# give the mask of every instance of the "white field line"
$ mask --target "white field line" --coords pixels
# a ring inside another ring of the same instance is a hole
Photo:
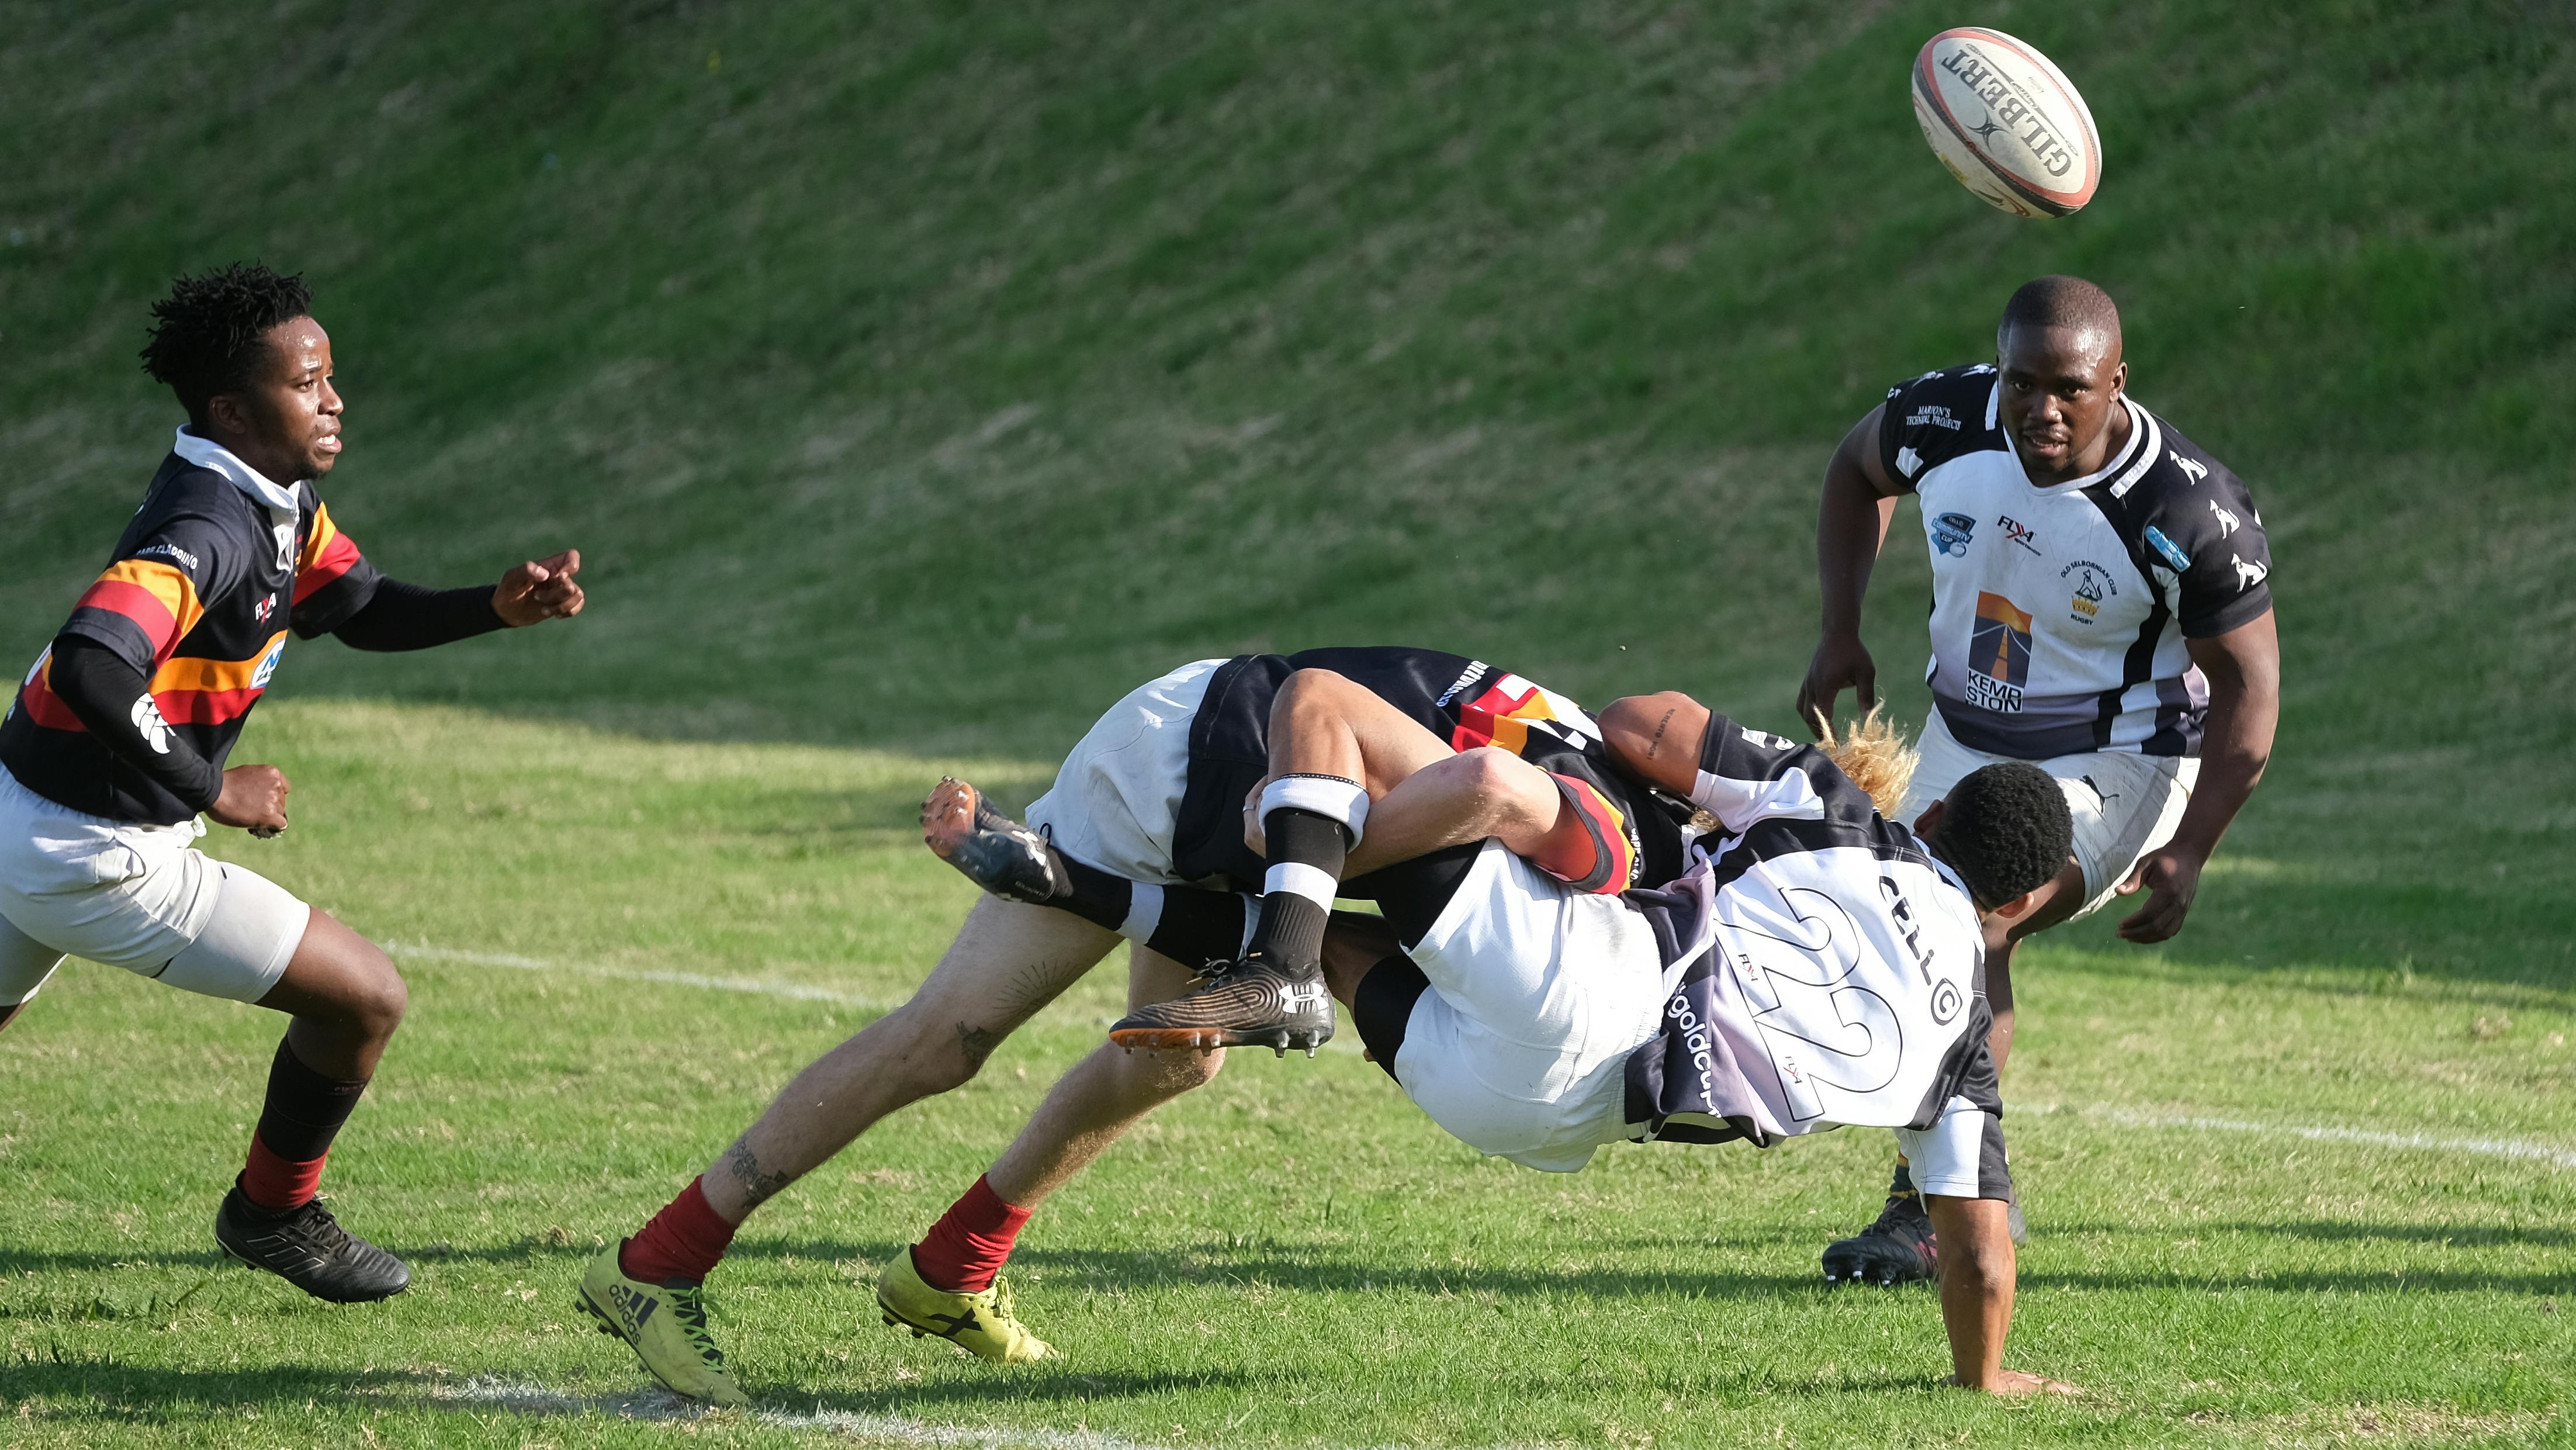
[[[897,1004],[805,984],[671,971],[566,963],[509,954],[453,949],[424,944],[388,942],[384,949],[394,956],[420,960],[554,973],[744,993],[826,1003],[870,1011],[889,1011]]]
[[[2178,1114],[2146,1114],[2108,1104],[2074,1104],[2075,1112],[2135,1127],[2264,1135],[2387,1148],[2447,1152],[2541,1163],[2576,1170],[2576,1149],[2512,1139],[2443,1137],[2374,1131],[2330,1125],[2274,1123]],[[797,983],[664,971],[561,963],[507,954],[454,949],[414,943],[387,943],[391,954],[422,960],[560,973],[809,1000],[873,1011],[890,1011],[896,1004]]]
[[[780,1429],[827,1432],[856,1439],[941,1447],[990,1447],[994,1450],[1177,1450],[1171,1447],[1083,1430],[939,1425],[902,1417],[818,1408],[811,1411],[756,1409],[746,1415],[755,1423]],[[628,1397],[579,1397],[480,1375],[461,1384],[438,1386],[430,1392],[434,1400],[540,1415],[572,1415],[595,1412],[633,1420],[686,1421],[710,1412],[667,1392]]]
[[[2488,1138],[2453,1138],[2383,1132],[2324,1125],[2276,1124],[2195,1116],[2143,1114],[2104,1105],[2089,1105],[2079,1111],[2127,1125],[2200,1131],[2227,1132],[2296,1137],[2304,1140],[2459,1153],[2541,1162],[2562,1168],[2576,1168],[2576,1150],[2517,1140]]]

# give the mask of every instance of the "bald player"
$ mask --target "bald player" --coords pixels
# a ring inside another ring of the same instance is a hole
[[[2183,927],[2204,865],[2264,771],[2278,718],[2279,653],[2268,587],[2271,560],[2260,515],[2235,474],[2129,395],[2118,308],[2096,284],[2053,275],[2024,284],[2006,304],[1994,361],[1927,373],[1898,385],[1848,433],[1826,469],[1817,540],[1823,633],[1797,700],[1802,719],[1827,719],[1843,689],[1875,704],[1875,666],[1860,634],[1863,597],[1901,494],[1917,494],[1933,571],[1929,682],[1937,708],[1918,739],[1922,762],[1899,818],[1909,821],[1969,772],[2006,759],[2033,762],[2058,780],[2074,818],[2074,856],[2013,941],[2104,907],[2115,895],[2147,894],[2118,929],[2132,943],[2163,942]],[[1826,1278],[1891,1283],[1934,1276],[1937,1240],[1902,1159],[1883,1212],[1870,1228],[1825,1250]],[[1987,960],[1994,1064],[2005,1064],[2013,1035],[2012,941]]]

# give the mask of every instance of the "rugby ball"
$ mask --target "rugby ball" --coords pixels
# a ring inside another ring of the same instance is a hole
[[[2100,142],[2088,107],[2066,76],[2038,50],[2011,36],[1991,29],[1964,26],[1937,34],[1920,50],[1911,76],[1912,103],[1923,135],[1935,154],[1967,190],[1996,209],[2023,217],[2071,215],[2093,199],[2101,171]]]

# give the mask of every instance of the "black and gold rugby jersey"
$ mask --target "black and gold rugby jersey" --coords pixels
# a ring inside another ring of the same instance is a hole
[[[60,635],[94,641],[134,666],[149,683],[151,701],[165,728],[220,770],[251,709],[274,677],[289,629],[308,639],[338,628],[371,600],[382,578],[332,520],[309,484],[275,485],[221,447],[182,430],[100,576],[78,600]],[[93,736],[53,688],[51,649],[32,668],[0,728],[0,763],[27,788],[76,812],[138,823],[167,824],[189,819],[206,803],[186,801]]]
[[[1692,806],[1622,774],[1611,763],[1598,726],[1578,702],[1485,662],[1436,650],[1383,646],[1323,648],[1288,654],[1243,655],[1226,662],[1211,679],[1191,728],[1189,777],[1175,826],[1174,873],[1186,881],[1225,877],[1239,890],[1260,891],[1265,863],[1243,844],[1240,811],[1245,792],[1268,771],[1268,718],[1279,687],[1296,670],[1316,667],[1344,675],[1460,750],[1494,745],[1588,789],[1594,800],[1576,799],[1612,858],[1606,879],[1587,888],[1613,891],[1668,882],[1683,870]]]

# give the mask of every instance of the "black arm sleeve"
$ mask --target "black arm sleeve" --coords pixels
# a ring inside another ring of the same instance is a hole
[[[146,676],[111,647],[83,635],[64,634],[53,643],[49,678],[52,689],[86,728],[117,760],[140,770],[196,812],[210,807],[222,792],[222,773],[181,735],[162,721],[156,708],[146,712],[137,703],[150,699]]]
[[[387,578],[378,583],[368,602],[330,632],[353,648],[372,651],[406,651],[438,646],[505,627],[492,605],[493,585],[446,590],[436,590]]]

